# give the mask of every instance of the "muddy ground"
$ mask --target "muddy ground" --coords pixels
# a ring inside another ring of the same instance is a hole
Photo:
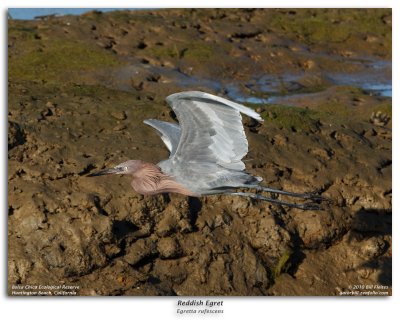
[[[79,285],[78,295],[339,295],[358,285],[373,286],[375,295],[391,293],[391,197],[392,193],[391,68],[391,11],[386,9],[250,10],[179,9],[175,10],[129,11],[105,13],[93,12],[80,16],[46,17],[31,21],[8,21],[8,68],[9,75],[8,128],[8,276],[10,294],[14,285]],[[266,121],[261,125],[244,118],[250,149],[245,161],[249,172],[264,177],[266,185],[298,192],[316,191],[333,201],[320,211],[300,211],[230,196],[212,196],[195,199],[174,194],[144,197],[132,191],[129,177],[87,178],[88,173],[133,158],[156,163],[169,155],[155,131],[141,122],[150,117],[174,122],[174,116],[164,101],[166,95],[183,90],[201,90],[229,98],[256,109]]]

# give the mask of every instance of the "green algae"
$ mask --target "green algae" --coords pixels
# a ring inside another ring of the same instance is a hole
[[[290,266],[290,259],[292,255],[292,252],[288,250],[283,253],[273,271],[273,273],[272,275],[274,282],[282,273],[287,272]]]
[[[186,58],[195,60],[199,62],[205,62],[209,60],[213,57],[214,53],[212,49],[207,43],[201,42],[191,42],[187,47],[183,56]]]
[[[213,58],[214,52],[212,48],[206,44],[199,42],[189,42],[184,45],[179,47],[175,44],[167,45],[169,46],[163,45],[162,46],[156,45],[152,46],[145,50],[155,58],[162,59],[166,58],[181,59],[185,59],[192,60],[198,62],[205,62]]]
[[[118,97],[119,101],[120,100],[128,99],[126,100],[132,100],[132,94],[130,93],[107,87],[100,85],[76,84],[67,84],[62,88],[65,92],[74,96],[85,97],[96,97],[100,99],[106,100],[110,97]]]
[[[324,10],[320,9],[316,10],[310,9],[297,9],[294,14],[276,14],[271,16],[270,24],[275,29],[279,30],[287,36],[294,36],[303,40],[307,43],[334,43],[345,41],[361,34],[362,35],[372,34],[380,37],[384,37],[386,46],[391,47],[391,28],[386,25],[382,20],[383,15],[391,14],[391,10],[383,9],[328,9]]]
[[[64,39],[57,39],[38,41],[31,38],[24,41],[24,49],[18,57],[11,57],[9,61],[9,77],[27,80],[36,80],[41,79],[47,81],[52,81],[63,80],[63,76],[66,72],[70,73],[95,70],[99,68],[114,67],[122,65],[122,62],[113,54],[97,47],[89,45],[81,41],[76,41]],[[29,34],[33,31],[23,31]]]
[[[391,117],[392,115],[392,103],[388,102],[384,102],[374,107],[372,111],[375,112],[379,112],[379,111],[386,114]]]
[[[317,130],[319,125],[319,121],[320,113],[306,108],[295,107],[280,105],[267,105],[266,110],[261,114],[263,119],[264,119],[280,128],[286,129],[297,132],[307,132]]]
[[[260,114],[269,124],[274,125],[281,129],[290,130],[296,132],[312,132],[319,129],[322,123],[328,123],[332,125],[340,125],[363,121],[369,121],[372,113],[378,111],[392,117],[392,105],[391,100],[385,99],[378,104],[369,102],[369,95],[365,93],[362,89],[349,86],[337,86],[334,93],[319,97],[318,99],[310,102],[310,106],[305,107],[281,104],[265,104],[263,107],[264,111]],[[261,105],[245,104],[255,109]]]
[[[161,46],[155,45],[146,50],[150,55],[158,59],[171,58],[172,58],[176,59],[180,57],[180,51],[176,45],[166,46]]]
[[[14,26],[10,26],[8,29],[8,34],[9,38],[13,38],[12,37],[21,39],[22,40],[33,40],[38,37],[37,36],[37,32],[36,28],[30,27]]]

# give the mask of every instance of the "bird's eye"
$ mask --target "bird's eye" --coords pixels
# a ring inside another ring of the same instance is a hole
[[[124,172],[125,171],[128,171],[128,167],[124,166],[126,167],[123,167]]]

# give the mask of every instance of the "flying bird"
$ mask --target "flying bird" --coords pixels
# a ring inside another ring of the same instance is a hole
[[[156,129],[162,140],[170,152],[169,158],[160,162],[156,165],[139,160],[129,160],[112,168],[89,174],[89,177],[114,174],[131,175],[133,179],[131,185],[136,192],[143,195],[153,195],[163,193],[177,193],[189,196],[196,197],[219,194],[247,197],[255,199],[306,210],[316,210],[320,209],[317,203],[325,199],[314,193],[307,193],[303,194],[274,189],[260,185],[262,178],[248,173],[242,160],[248,152],[248,143],[242,122],[241,113],[263,123],[261,116],[253,110],[240,104],[207,93],[196,91],[188,91],[170,95],[165,99],[175,113],[179,124],[152,119],[148,119],[143,122]],[[300,198],[310,200],[302,203],[293,203],[255,193],[239,191],[245,189]]]

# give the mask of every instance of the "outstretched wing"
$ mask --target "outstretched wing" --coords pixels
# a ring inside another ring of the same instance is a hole
[[[181,131],[179,125],[172,123],[158,120],[154,119],[148,119],[143,121],[144,123],[156,129],[160,136],[163,141],[172,155],[174,154],[177,148],[180,139]]]
[[[179,143],[176,149],[175,153],[171,153],[170,159],[173,164],[180,164],[184,163],[188,166],[192,166],[199,165],[203,167],[209,164],[217,164],[225,168],[241,171],[245,169],[245,164],[240,160],[248,153],[248,143],[245,134],[240,113],[243,113],[261,122],[264,120],[253,110],[244,106],[210,94],[194,91],[171,94],[166,99],[178,118],[181,130]]]

